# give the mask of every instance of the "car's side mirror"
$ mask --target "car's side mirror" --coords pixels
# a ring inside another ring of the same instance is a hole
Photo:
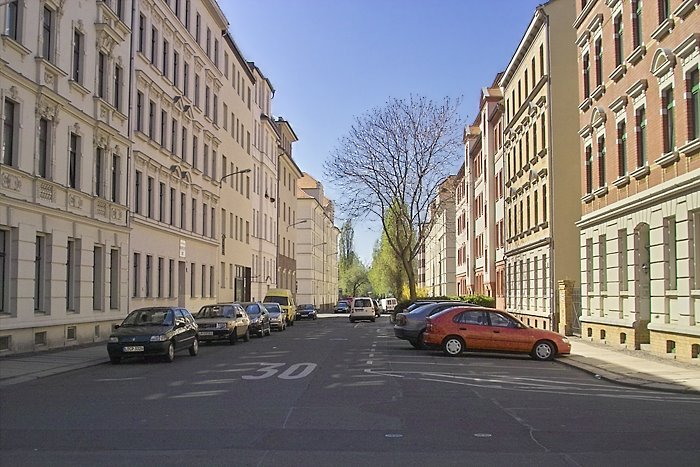
[[[243,314],[239,312],[239,313],[236,314],[236,318],[243,318],[244,316]]]
[[[113,329],[117,329],[121,327],[121,325],[119,324],[115,324],[113,328]]]

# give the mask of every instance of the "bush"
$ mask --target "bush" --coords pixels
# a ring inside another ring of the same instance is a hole
[[[452,296],[424,297],[419,298],[415,301],[461,301],[471,303],[475,305],[491,308],[495,308],[495,298],[486,295],[474,294],[475,295],[458,296],[460,297]],[[402,312],[406,308],[414,302],[410,300],[402,300],[397,303],[394,312],[394,314]]]

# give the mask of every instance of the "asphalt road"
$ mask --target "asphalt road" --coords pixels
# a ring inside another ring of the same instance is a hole
[[[0,389],[0,466],[51,465],[262,465],[266,466],[451,465],[616,465],[696,465],[700,456],[700,396],[654,392],[615,385],[558,362],[535,362],[527,357],[468,354],[457,358],[444,357],[440,352],[417,351],[395,337],[386,316],[375,322],[351,323],[339,316],[298,323],[285,331],[232,346],[226,344],[202,346],[196,358],[180,352],[173,363],[133,361],[116,366],[102,365],[6,387]]]

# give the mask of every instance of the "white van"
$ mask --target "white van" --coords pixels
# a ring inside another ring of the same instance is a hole
[[[381,307],[384,313],[388,313],[393,312],[397,304],[397,300],[395,298],[391,297],[387,298],[381,299],[380,304],[381,302]]]
[[[353,299],[352,306],[351,304],[349,318],[350,322],[354,322],[357,320],[369,320],[374,322],[376,318],[372,299],[369,297],[358,297]]]

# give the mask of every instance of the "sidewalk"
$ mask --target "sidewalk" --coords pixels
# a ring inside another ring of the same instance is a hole
[[[668,360],[639,351],[622,350],[600,344],[591,343],[579,338],[570,338],[572,342],[572,352],[570,356],[560,358],[558,362],[575,367],[604,379],[621,384],[654,390],[700,394],[700,365],[687,364]],[[109,363],[105,344],[101,343],[85,347],[12,356],[0,357],[0,387],[58,374],[82,368]]]
[[[603,379],[625,385],[669,392],[696,393],[700,395],[700,365],[678,362],[641,351],[618,349],[602,344],[595,344],[579,338],[569,337],[572,344],[571,356],[561,357],[559,361],[570,366],[576,367]]]

